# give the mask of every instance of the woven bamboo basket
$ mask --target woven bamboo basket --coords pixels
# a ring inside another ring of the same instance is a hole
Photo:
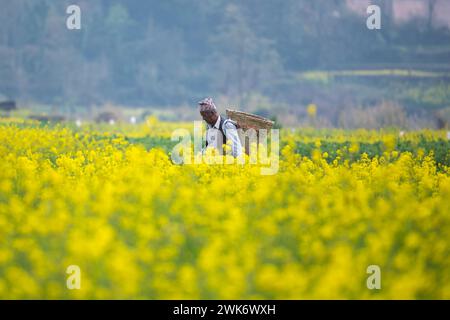
[[[259,130],[264,129],[268,131],[274,126],[274,122],[268,119],[252,114],[240,111],[232,110],[227,108],[226,113],[228,118],[236,122],[242,130],[239,134],[239,136],[241,143],[245,148],[245,152],[248,156],[250,153],[250,141],[248,135],[246,138],[244,132],[250,129],[254,129],[256,132],[256,140],[259,149],[260,137]]]
[[[251,129],[251,128],[256,130],[263,129],[269,130],[274,126],[274,122],[270,120],[263,117],[248,113],[229,109],[227,109],[226,112],[228,118],[236,122],[237,122],[238,126],[244,130]]]

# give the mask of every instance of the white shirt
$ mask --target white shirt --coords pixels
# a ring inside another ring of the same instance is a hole
[[[225,134],[227,141],[231,141],[231,154],[235,157],[239,157],[242,153],[242,146],[238,135],[236,126],[230,121],[224,122],[224,126],[223,130]],[[209,147],[213,147],[221,151],[221,148],[219,148],[219,145],[223,144],[222,135],[219,129],[221,120],[221,117],[219,116],[215,124],[212,127],[210,124],[206,124],[208,128],[206,134],[206,139]]]

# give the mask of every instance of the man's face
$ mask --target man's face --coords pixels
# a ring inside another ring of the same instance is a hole
[[[201,111],[200,113],[204,121],[206,121],[208,124],[213,125],[215,124],[218,118],[218,116],[217,112],[213,111]]]

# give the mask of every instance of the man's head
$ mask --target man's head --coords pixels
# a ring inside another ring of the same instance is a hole
[[[210,98],[205,98],[198,103],[199,105],[200,113],[204,121],[206,121],[208,124],[213,125],[215,124],[218,118],[218,115],[216,107],[212,99]]]

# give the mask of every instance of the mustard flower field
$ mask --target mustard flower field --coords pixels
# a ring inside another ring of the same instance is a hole
[[[174,143],[170,138],[173,129],[191,125],[159,122],[155,118],[142,125],[44,125],[33,121],[2,119],[0,125],[0,299],[343,299],[450,299],[450,143],[445,131],[424,131],[410,132],[357,130],[281,129],[279,171],[273,175],[260,175],[260,165],[209,165],[205,164],[177,165],[172,162],[170,153]],[[81,286],[76,290],[67,289],[67,268],[71,265],[80,266]],[[369,290],[367,268],[372,265],[380,266],[381,289]]]

